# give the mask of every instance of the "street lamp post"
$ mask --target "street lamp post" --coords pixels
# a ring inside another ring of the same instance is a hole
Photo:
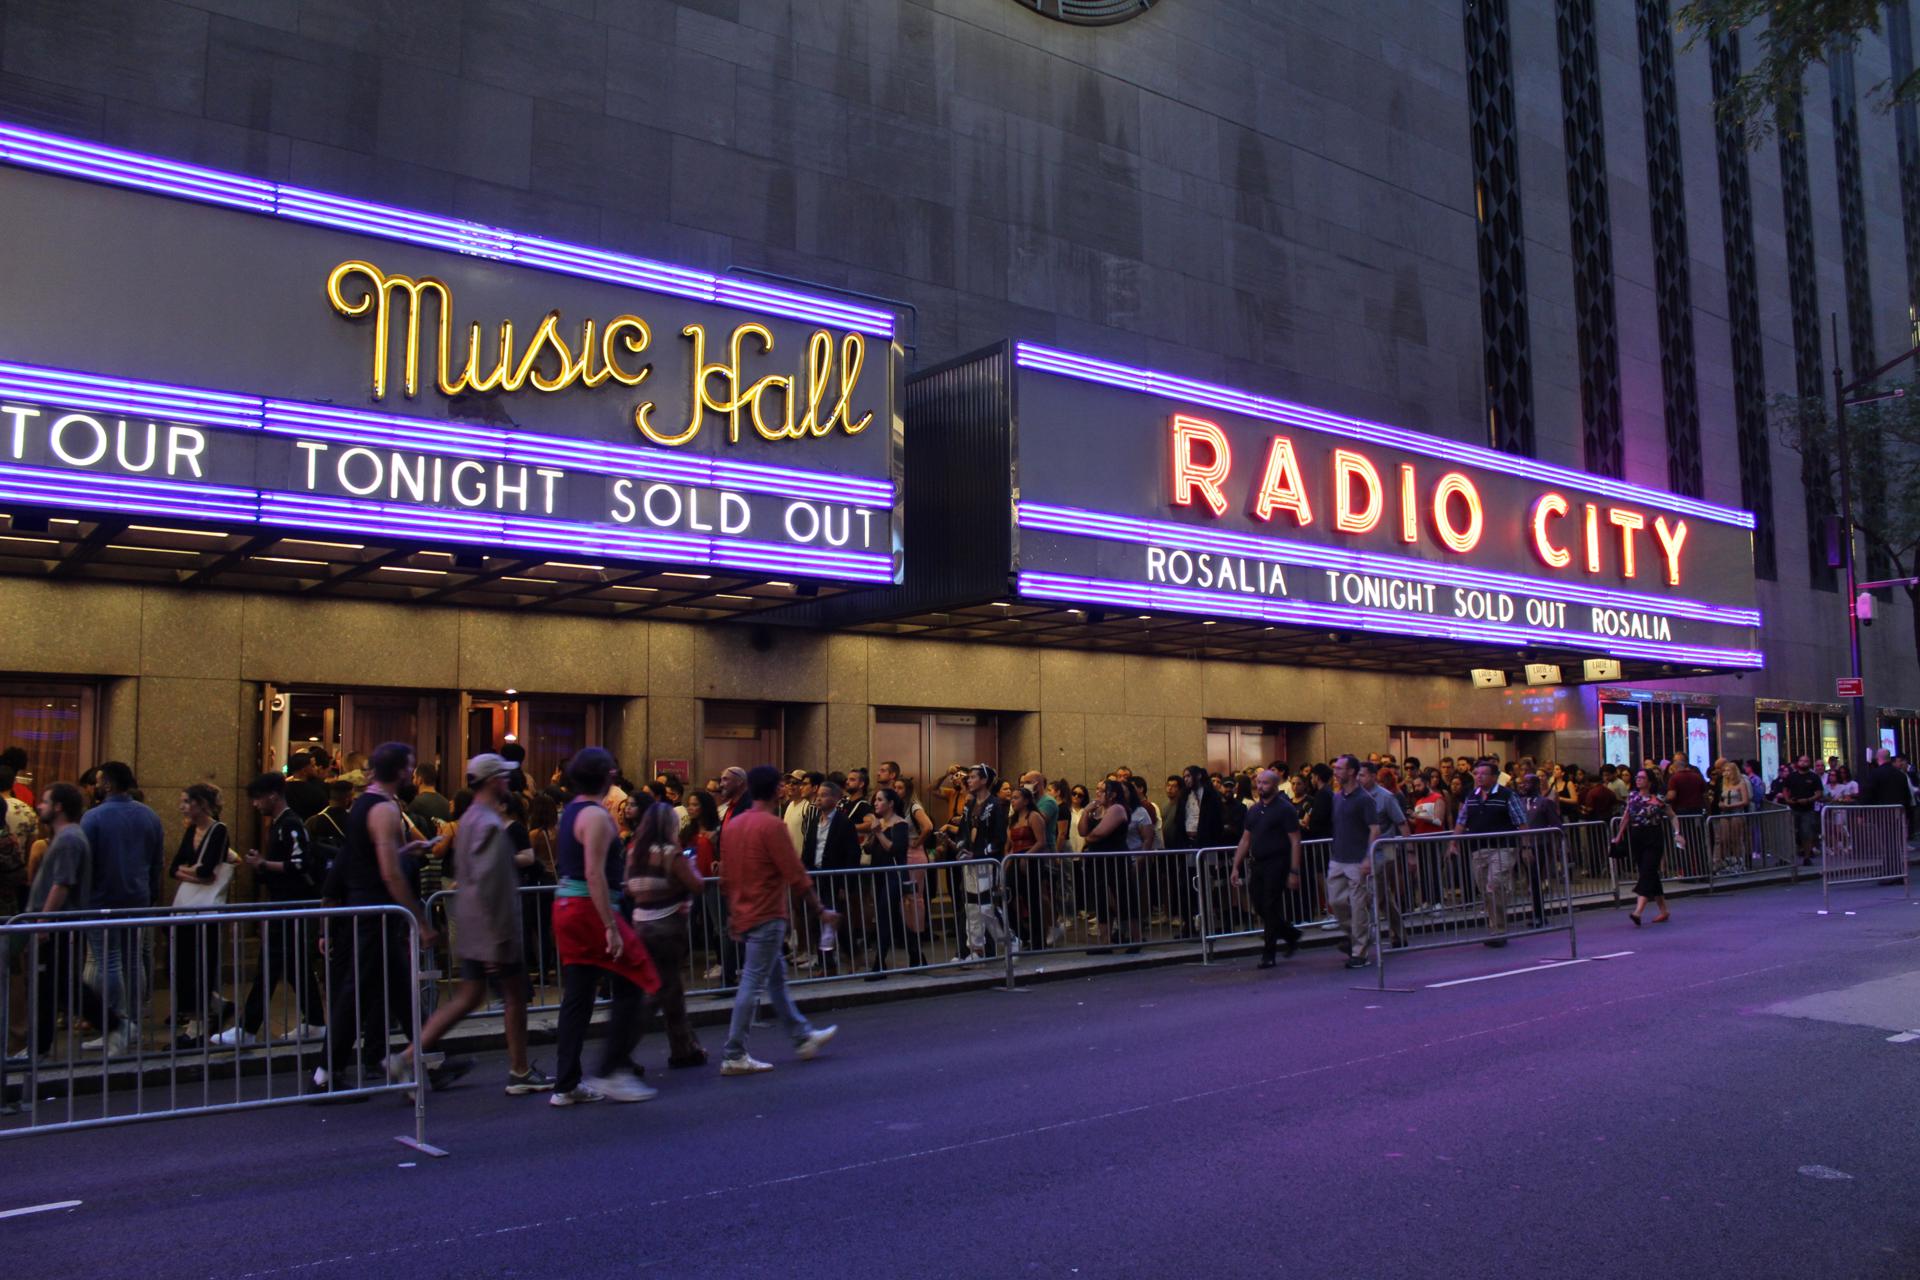
[[[1848,405],[1902,397],[1903,391],[1852,398],[1896,367],[1920,355],[1920,345],[1847,383],[1843,379],[1836,313],[1830,317],[1835,364],[1833,368],[1841,495],[1841,531],[1846,581],[1846,607],[1848,621],[1851,675],[1858,682],[1863,680],[1858,594],[1862,584],[1857,581],[1850,447],[1846,416]],[[1872,740],[1866,721],[1866,700],[1863,683],[1856,684],[1862,692],[1853,698],[1853,767],[1856,771],[1865,765]]]

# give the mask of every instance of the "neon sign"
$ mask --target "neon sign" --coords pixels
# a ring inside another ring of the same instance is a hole
[[[1231,507],[1225,489],[1232,472],[1232,448],[1218,423],[1178,412],[1171,417],[1171,503],[1192,509],[1196,494],[1215,518],[1226,516]],[[1381,527],[1388,499],[1381,469],[1363,452],[1342,447],[1331,450],[1329,485],[1335,532],[1364,536]],[[1485,530],[1486,514],[1478,485],[1462,471],[1448,471],[1433,483],[1429,505],[1431,535],[1436,545],[1458,556],[1474,552]],[[1279,510],[1290,512],[1297,528],[1313,524],[1313,510],[1294,440],[1278,434],[1269,440],[1267,469],[1252,496],[1251,513],[1267,521]],[[1535,500],[1527,522],[1533,548],[1547,568],[1564,568],[1571,563],[1571,553],[1551,540],[1548,521],[1569,514],[1566,497],[1551,491]],[[1629,508],[1606,506],[1605,518],[1619,532],[1617,566],[1622,577],[1634,578],[1638,570],[1636,535],[1648,527],[1645,514]],[[1412,463],[1398,464],[1399,541],[1410,544],[1420,542],[1418,471]],[[1688,536],[1686,519],[1659,516],[1652,522],[1669,585],[1680,586],[1682,551]],[[1587,572],[1598,575],[1605,570],[1597,534],[1600,507],[1587,503],[1590,541]]]
[[[327,276],[325,294],[333,309],[345,318],[373,320],[372,393],[375,400],[386,398],[396,314],[404,337],[403,392],[408,399],[417,396],[421,381],[423,313],[430,303],[438,313],[432,361],[433,385],[445,396],[494,391],[559,393],[577,385],[595,389],[610,380],[627,387],[636,387],[654,371],[651,363],[624,366],[623,359],[647,353],[653,339],[651,327],[639,315],[621,314],[599,328],[594,318],[582,320],[577,344],[561,332],[560,311],[550,310],[521,347],[512,318],[500,321],[489,368],[482,323],[471,322],[456,358],[454,300],[449,285],[434,276],[409,277],[357,259],[339,263]],[[680,332],[690,343],[691,419],[682,429],[669,432],[651,421],[657,405],[642,400],[632,412],[635,427],[650,441],[667,446],[686,445],[699,435],[709,409],[728,418],[730,443],[739,442],[743,410],[760,437],[769,441],[824,436],[836,427],[855,435],[872,423],[871,411],[855,419],[852,402],[865,359],[865,338],[850,331],[838,341],[825,329],[810,334],[804,378],[772,373],[751,380],[744,369],[750,341],[762,356],[774,351],[775,335],[763,324],[746,321],[731,330],[725,362],[708,361],[706,325],[686,324]],[[770,421],[764,401],[777,398],[780,408]]]
[[[0,499],[63,510],[173,516],[210,522],[343,531],[456,544],[544,550],[878,583],[897,580],[890,540],[891,482],[679,455],[522,432],[395,418],[353,410],[0,362]]]
[[[1224,388],[1022,344],[1015,351],[1021,421],[1046,424],[1018,440],[1017,579],[1021,593],[1035,598],[1512,646],[1544,644],[1619,658],[1733,668],[1759,666],[1748,513],[1492,451]],[[1095,437],[1103,454],[1097,504],[1089,505],[1083,451]],[[1159,432],[1160,447],[1136,448]]]

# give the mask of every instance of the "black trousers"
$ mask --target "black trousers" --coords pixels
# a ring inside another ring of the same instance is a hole
[[[905,927],[903,912],[903,873],[889,871],[876,876],[875,893],[877,915],[878,951],[873,968],[883,967],[898,941],[904,939],[911,967],[920,967],[925,963],[919,935]]]
[[[294,990],[304,1023],[311,1026],[325,1026],[327,1013],[323,987],[318,970],[317,940],[323,922],[304,916],[296,919],[263,921],[264,934],[240,1025],[247,1034],[259,1033],[266,1019],[266,1005],[280,985],[287,984]]]
[[[330,1068],[337,1073],[349,1063],[357,1029],[361,1047],[359,1061],[370,1066],[387,1054],[389,1029],[397,1022],[410,1037],[412,1014],[410,935],[403,921],[388,915],[354,917],[328,925],[329,1035],[326,1051]]]
[[[638,1071],[631,1059],[641,1031],[640,1017],[643,1007],[643,991],[633,983],[590,964],[562,965],[562,999],[556,1030],[556,1076],[554,1092],[565,1093],[581,1083],[583,1050],[592,1015],[596,995],[603,978],[610,985],[611,1007],[598,1075],[605,1078],[620,1070]]]
[[[1291,943],[1297,942],[1302,934],[1289,915],[1289,896],[1285,889],[1290,866],[1285,859],[1271,859],[1266,861],[1254,860],[1251,864],[1249,891],[1255,909],[1262,921],[1264,954],[1271,959],[1281,940]]]

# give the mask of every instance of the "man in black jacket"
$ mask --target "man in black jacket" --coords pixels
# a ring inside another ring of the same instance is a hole
[[[854,819],[843,805],[844,784],[839,774],[824,778],[815,792],[815,806],[804,822],[800,853],[802,863],[809,872],[842,871],[859,867],[860,845]],[[841,904],[846,897],[847,877],[826,875],[817,882],[820,898],[828,909],[845,913]],[[818,946],[824,972],[832,969],[838,942],[835,947]],[[825,941],[824,937],[816,937],[816,943]]]
[[[1218,849],[1227,844],[1222,798],[1201,766],[1189,765],[1179,777],[1177,794],[1173,796],[1163,823],[1163,836],[1166,849]],[[1166,867],[1171,889],[1169,907],[1180,936],[1192,936],[1197,925],[1197,902],[1190,865],[1182,859],[1178,865]]]

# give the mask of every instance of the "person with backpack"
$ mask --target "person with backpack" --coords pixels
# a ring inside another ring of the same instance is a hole
[[[262,921],[263,933],[251,985],[239,1023],[211,1038],[214,1046],[236,1048],[260,1043],[268,1002],[283,983],[292,989],[301,1018],[288,1037],[301,1042],[324,1041],[326,1016],[318,944],[320,921],[302,918],[283,921]],[[250,848],[244,857],[269,903],[285,907],[317,901],[328,868],[299,816],[287,803],[287,778],[276,770],[260,774],[245,788],[250,804],[268,825],[266,852]]]

